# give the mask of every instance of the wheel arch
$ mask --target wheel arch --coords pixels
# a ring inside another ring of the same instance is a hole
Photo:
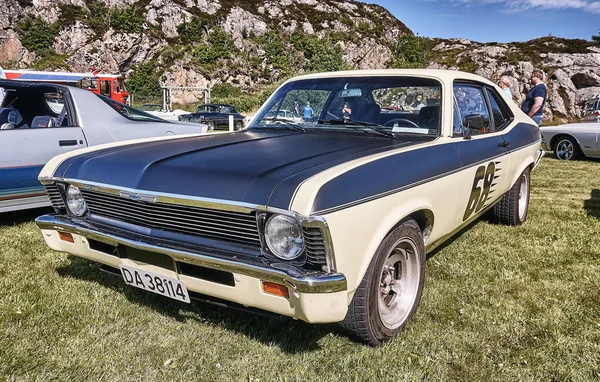
[[[433,229],[435,218],[432,209],[428,206],[422,204],[420,205],[413,205],[413,208],[405,208],[409,206],[400,207],[403,213],[396,213],[401,210],[396,209],[390,212],[388,219],[384,220],[381,225],[376,231],[378,234],[374,235],[370,241],[367,251],[362,258],[359,264],[351,266],[352,269],[345,269],[351,273],[348,274],[349,302],[350,302],[358,285],[364,276],[380,245],[391,232],[406,221],[413,220],[416,222],[420,229],[424,239],[423,245],[425,247]],[[397,217],[390,217],[393,215]]]
[[[553,152],[555,150],[555,146],[559,140],[560,139],[564,137],[568,137],[573,139],[576,141],[580,148],[581,148],[581,144],[577,138],[573,135],[568,133],[560,132],[562,133],[555,134],[551,139],[549,143],[550,143],[550,148]]]

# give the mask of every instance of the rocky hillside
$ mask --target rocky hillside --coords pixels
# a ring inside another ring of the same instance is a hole
[[[0,64],[7,67],[86,71],[92,64],[104,72],[123,72],[134,76],[133,83],[144,93],[157,92],[147,85],[157,79],[163,86],[205,86],[227,81],[243,91],[252,91],[263,84],[271,83],[304,71],[338,70],[345,68],[383,68],[394,58],[397,38],[401,35],[413,33],[381,6],[341,0],[298,0],[260,1],[242,0],[1,0],[8,5],[0,8]],[[190,98],[181,101],[195,101],[190,93]]]
[[[28,68],[54,70],[86,71],[92,64],[106,73],[119,72],[128,75],[130,88],[139,100],[160,95],[159,85],[204,87],[219,84],[223,96],[253,94],[268,85],[302,72],[338,70],[347,68],[426,67],[457,69],[476,73],[494,80],[504,73],[513,79],[512,91],[516,102],[521,103],[528,88],[527,81],[533,68],[539,68],[546,72],[549,95],[546,121],[560,122],[578,118],[584,101],[600,93],[600,49],[592,42],[581,40],[567,40],[549,37],[522,43],[499,44],[493,43],[483,44],[462,39],[441,40],[417,37],[401,22],[380,6],[345,0],[4,0],[0,9],[0,65],[6,68]],[[199,94],[190,93],[179,95],[179,103],[197,102]],[[238,98],[239,108],[252,109],[257,104]]]
[[[525,42],[504,44],[493,43],[483,44],[463,39],[439,40],[432,40],[432,49],[429,66],[433,68],[444,68],[468,71],[496,81],[502,75],[508,75],[512,80],[511,91],[516,102],[522,103],[529,88],[529,78],[534,68],[542,70],[546,77],[545,82],[548,87],[549,93],[544,119],[545,123],[560,123],[579,119],[583,112],[582,107],[584,102],[600,95],[600,46],[591,41],[562,39],[553,37],[547,37]]]

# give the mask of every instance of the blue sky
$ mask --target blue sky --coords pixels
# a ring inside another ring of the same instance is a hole
[[[592,34],[597,34],[600,27],[600,1],[584,0],[412,0],[366,0],[366,2],[378,4],[385,7],[416,34],[428,37],[461,37],[482,42],[500,42],[523,41],[550,35],[560,37],[590,39]]]

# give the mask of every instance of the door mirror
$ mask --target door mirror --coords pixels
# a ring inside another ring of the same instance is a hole
[[[465,116],[463,120],[463,126],[464,126],[468,129],[479,130],[484,128],[484,120],[482,115],[480,114],[471,114],[466,116]]]

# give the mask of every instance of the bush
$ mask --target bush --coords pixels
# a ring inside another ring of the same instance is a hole
[[[203,21],[197,16],[193,16],[189,23],[188,22],[181,24],[177,27],[177,31],[179,34],[181,39],[183,43],[197,42],[202,41],[205,33],[205,25]]]
[[[238,88],[228,83],[218,83],[211,88],[211,97],[220,97],[222,98],[227,97],[238,97],[242,95],[242,91]]]
[[[136,97],[145,98],[156,97],[162,95],[159,83],[159,79],[161,74],[156,71],[156,63],[152,61],[142,63],[135,67],[132,72],[127,81],[127,87],[132,94]]]
[[[116,30],[116,31],[128,33],[138,33],[142,32],[145,19],[143,15],[143,10],[134,5],[126,8],[113,10],[110,20],[110,26]]]
[[[295,34],[292,38],[292,42],[297,49],[303,51],[306,61],[305,66],[305,70],[312,72],[338,71],[344,69],[346,66],[342,56],[342,49],[328,33],[321,39],[314,35],[305,35]]]
[[[90,11],[87,15],[87,25],[93,30],[97,37],[101,37],[110,27],[110,17],[111,15],[110,10],[102,1],[98,0],[86,0],[86,5]]]
[[[291,70],[288,58],[288,50],[284,41],[280,34],[275,31],[269,31],[259,37],[253,39],[264,49],[266,58],[266,63],[276,70],[280,70],[287,73]]]
[[[18,27],[22,35],[21,42],[23,46],[29,50],[39,54],[52,48],[55,36],[58,32],[58,25],[48,23],[40,17],[36,17],[35,19],[29,18],[18,24]]]
[[[206,44],[200,45],[194,49],[193,53],[198,63],[208,69],[213,68],[217,60],[221,58],[226,59],[231,57],[233,53],[237,51],[234,45],[233,40],[229,35],[220,28],[214,28],[208,35]]]
[[[407,34],[403,34],[399,39],[395,48],[394,57],[390,65],[393,68],[423,68],[427,67],[431,56],[431,49],[430,40],[426,38]]]

